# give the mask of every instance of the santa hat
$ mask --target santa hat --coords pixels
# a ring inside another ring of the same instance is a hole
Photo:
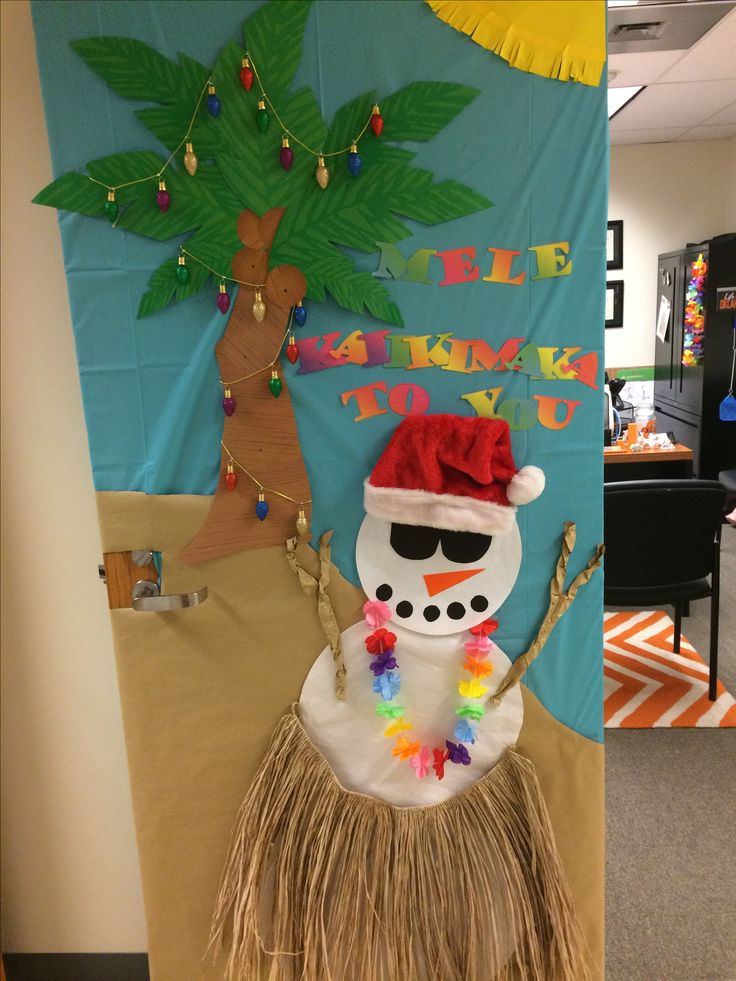
[[[398,427],[365,484],[365,509],[368,514],[393,522],[492,535],[510,530],[514,524],[516,507],[536,499],[544,489],[544,473],[538,468],[530,465],[517,470],[513,459],[508,425],[504,420],[448,415],[408,416]]]

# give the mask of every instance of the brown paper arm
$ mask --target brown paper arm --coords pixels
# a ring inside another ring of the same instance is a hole
[[[333,533],[330,529],[320,537],[319,544],[320,579],[315,579],[299,562],[296,554],[297,538],[289,538],[286,543],[287,558],[292,569],[298,577],[303,590],[310,597],[318,596],[318,615],[335,663],[335,695],[340,700],[345,700],[346,670],[342,654],[340,632],[330,598],[326,591],[330,581],[331,561],[330,541]]]
[[[534,640],[526,652],[513,663],[497,690],[488,700],[492,705],[498,706],[507,692],[518,684],[530,665],[540,653],[556,625],[573,602],[578,590],[587,583],[600,565],[605,549],[603,545],[599,545],[583,571],[576,576],[567,591],[563,592],[568,560],[575,546],[576,536],[576,528],[574,523],[565,523],[561,552],[554,575],[550,583],[550,605]]]

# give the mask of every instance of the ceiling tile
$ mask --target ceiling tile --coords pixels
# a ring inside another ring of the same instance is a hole
[[[610,54],[608,62],[608,72],[617,72],[616,77],[609,83],[609,87],[624,87],[632,85],[648,85],[657,80],[682,57],[688,52],[682,50],[616,54]]]
[[[672,126],[695,126],[736,101],[736,79],[728,81],[685,82],[669,84],[656,84],[645,89],[615,117],[612,124],[617,130],[628,129],[644,129],[664,119]]]
[[[674,138],[677,140],[696,141],[708,141],[726,139],[736,135],[736,124],[719,126],[711,125],[703,125],[694,127],[686,131],[685,135]]]
[[[673,141],[683,136],[687,129],[683,127],[672,128],[635,130],[623,130],[616,132],[611,131],[611,145],[641,144]]]
[[[700,80],[736,79],[736,10],[732,10],[724,17],[689,50],[686,55],[682,58],[658,80],[664,82],[688,82]]]
[[[704,122],[709,125],[720,125],[736,123],[736,101],[714,115],[705,119]]]

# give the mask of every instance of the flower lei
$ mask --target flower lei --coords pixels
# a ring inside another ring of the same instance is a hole
[[[379,600],[369,600],[363,608],[367,625],[373,631],[365,639],[366,652],[374,659],[369,663],[373,677],[373,690],[381,699],[376,706],[376,715],[388,722],[383,736],[396,739],[391,751],[393,756],[410,763],[418,780],[428,775],[431,766],[437,779],[443,779],[447,762],[459,765],[470,765],[471,758],[467,745],[476,742],[476,724],[486,712],[479,700],[490,690],[481,683],[492,674],[493,665],[486,659],[495,646],[488,636],[499,626],[495,620],[488,619],[470,629],[471,637],[465,644],[465,657],[463,668],[471,677],[458,683],[458,692],[463,700],[455,710],[458,717],[454,729],[455,742],[447,739],[444,747],[429,747],[405,734],[414,728],[405,718],[406,708],[394,701],[401,690],[401,679],[395,654],[396,636],[382,625],[391,619],[391,611],[387,604]]]

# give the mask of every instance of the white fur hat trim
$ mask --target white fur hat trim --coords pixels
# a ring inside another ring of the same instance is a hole
[[[530,465],[519,470],[507,487],[507,496],[511,504],[519,506],[528,503],[539,497],[545,488],[545,479],[543,471],[538,467]]]
[[[453,531],[467,531],[490,535],[506,533],[514,526],[516,507],[477,500],[464,495],[438,494],[422,490],[374,486],[368,478],[364,484],[364,504],[366,512],[375,517],[393,522],[412,525],[421,525]]]

